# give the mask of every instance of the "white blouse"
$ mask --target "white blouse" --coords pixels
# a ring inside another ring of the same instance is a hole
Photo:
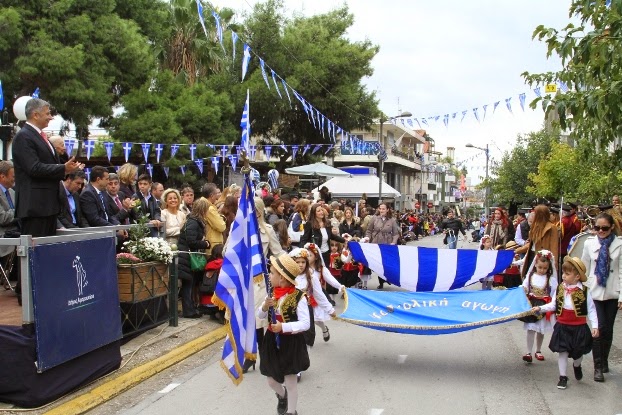
[[[308,304],[306,297],[302,296],[297,306],[297,313],[298,321],[292,322],[282,322],[282,331],[285,333],[290,333],[294,334],[306,331],[310,328],[310,318]],[[256,312],[256,316],[261,319],[268,319],[268,312],[262,310],[263,302],[258,308]],[[290,295],[294,295],[293,293],[280,298],[275,308],[277,314],[281,315],[281,307],[286,298]]]

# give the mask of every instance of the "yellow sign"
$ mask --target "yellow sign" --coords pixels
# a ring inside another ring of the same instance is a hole
[[[545,87],[545,93],[553,93],[557,92],[557,85],[555,84],[547,84]]]

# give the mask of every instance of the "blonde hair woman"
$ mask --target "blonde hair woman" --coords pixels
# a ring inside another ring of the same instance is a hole
[[[181,194],[175,189],[166,189],[163,193],[161,200],[161,220],[166,222],[165,229],[165,239],[170,244],[176,244],[181,228],[185,222],[186,218],[186,213],[180,209],[181,203]]]
[[[138,167],[130,163],[126,163],[120,167],[117,173],[119,177],[120,185],[119,192],[123,193],[125,198],[131,198],[137,191],[135,186],[137,179]]]

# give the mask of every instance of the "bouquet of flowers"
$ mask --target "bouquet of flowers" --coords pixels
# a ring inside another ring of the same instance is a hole
[[[134,264],[142,262],[141,259],[129,253],[124,252],[122,253],[117,254],[116,258],[117,262],[118,265],[129,264]]]
[[[164,239],[155,237],[144,237],[142,238],[134,239],[124,242],[124,249],[131,254],[138,258],[143,262],[150,262],[154,261],[166,263],[168,264],[172,262],[174,254],[169,244]]]

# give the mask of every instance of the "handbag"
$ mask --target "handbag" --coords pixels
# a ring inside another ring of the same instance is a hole
[[[192,271],[195,272],[204,271],[207,263],[207,259],[203,253],[191,253],[189,254],[190,258],[190,266]]]
[[[295,231],[293,228],[293,217],[288,226],[288,235],[293,243],[299,243],[302,235],[304,234],[304,231]],[[305,222],[306,221],[302,221],[303,226]]]

